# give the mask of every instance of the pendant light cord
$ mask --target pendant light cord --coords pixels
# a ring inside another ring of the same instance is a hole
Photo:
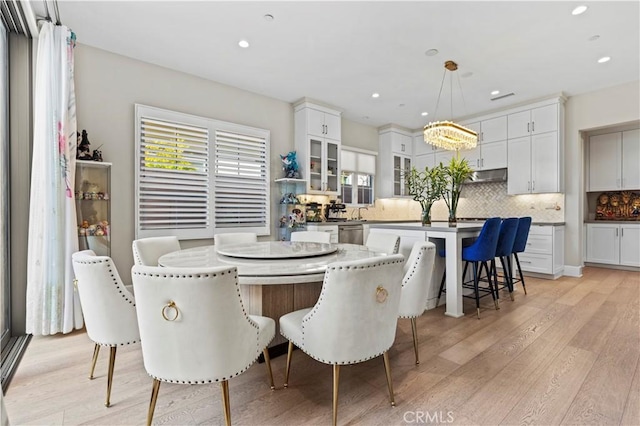
[[[446,74],[447,70],[445,69],[441,83],[441,84],[437,100],[437,102],[434,115],[434,120],[437,120],[437,115],[439,107],[439,104],[443,88],[446,76]]]

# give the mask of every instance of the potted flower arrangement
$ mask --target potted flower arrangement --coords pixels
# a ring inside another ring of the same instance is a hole
[[[405,176],[409,193],[415,201],[420,203],[422,210],[421,220],[423,225],[427,225],[431,223],[431,210],[433,203],[439,199],[446,188],[447,182],[442,165],[433,168],[425,167],[424,171],[418,171],[414,166]]]
[[[473,171],[470,167],[467,160],[456,155],[451,160],[446,167],[441,164],[443,174],[445,175],[446,183],[442,196],[448,208],[449,212],[448,220],[450,224],[456,224],[456,213],[461,192],[463,183],[472,175]]]

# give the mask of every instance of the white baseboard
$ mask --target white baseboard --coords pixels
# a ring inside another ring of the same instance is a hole
[[[565,265],[564,268],[564,276],[574,277],[578,278],[583,276],[582,275],[583,266],[575,266]]]

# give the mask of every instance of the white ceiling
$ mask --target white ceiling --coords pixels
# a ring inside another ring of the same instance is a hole
[[[431,120],[449,118],[453,99],[453,116],[458,118],[560,93],[571,96],[640,79],[640,1],[546,2],[483,2],[387,1],[329,2],[325,1],[269,2],[68,1],[58,0],[62,22],[76,32],[78,42],[292,103],[305,96],[339,107],[347,119],[375,126],[393,123],[413,129],[419,128]],[[448,77],[436,117],[434,111],[444,71],[443,63],[450,58],[459,64],[458,74],[473,73],[470,77],[460,79],[464,103],[455,76],[452,97]],[[516,95],[502,100],[490,101],[492,89]],[[584,14],[572,17],[571,10],[580,3],[590,6]],[[33,1],[32,7],[40,17],[44,15],[42,1]],[[248,40],[251,47],[242,50],[237,44],[240,39]],[[425,51],[434,48],[440,50],[436,56],[426,56]],[[597,58],[611,56],[609,63],[597,64]],[[264,20],[264,14],[274,15],[274,21]],[[370,97],[373,92],[381,93],[377,100]],[[601,36],[595,41],[587,40],[594,35]],[[423,110],[431,114],[427,117],[420,116]]]

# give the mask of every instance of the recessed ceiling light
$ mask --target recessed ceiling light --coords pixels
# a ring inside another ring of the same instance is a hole
[[[426,57],[427,56],[434,56],[438,54],[440,52],[436,49],[430,49],[425,52]]]
[[[598,35],[594,35],[590,37],[589,36],[588,41],[595,41],[599,39],[601,37]]]
[[[379,93],[374,93],[370,96],[372,96],[372,98],[378,98],[380,96]]]
[[[367,116],[364,116],[361,118],[365,119],[369,119],[371,117]]]
[[[500,92],[499,90],[495,90],[491,92],[491,95],[495,95],[494,96],[499,94]]]
[[[402,103],[397,106],[399,107],[404,107],[405,105],[406,104]]]
[[[474,74],[471,72],[466,72],[462,74],[461,75],[462,78],[467,78],[472,76]]]
[[[596,62],[600,63],[604,63],[610,61],[611,58],[607,56],[603,56],[605,57],[602,57]]]
[[[238,44],[241,48],[248,48],[249,46],[249,42],[245,40],[240,40]]]
[[[428,114],[428,112],[422,112],[421,115],[423,116],[427,116]]]
[[[265,20],[268,21],[272,21],[274,20],[274,16],[271,14],[265,14],[264,17]]]
[[[583,13],[587,10],[588,7],[584,5],[580,5],[582,6],[578,6],[572,10],[572,15],[579,15]]]

